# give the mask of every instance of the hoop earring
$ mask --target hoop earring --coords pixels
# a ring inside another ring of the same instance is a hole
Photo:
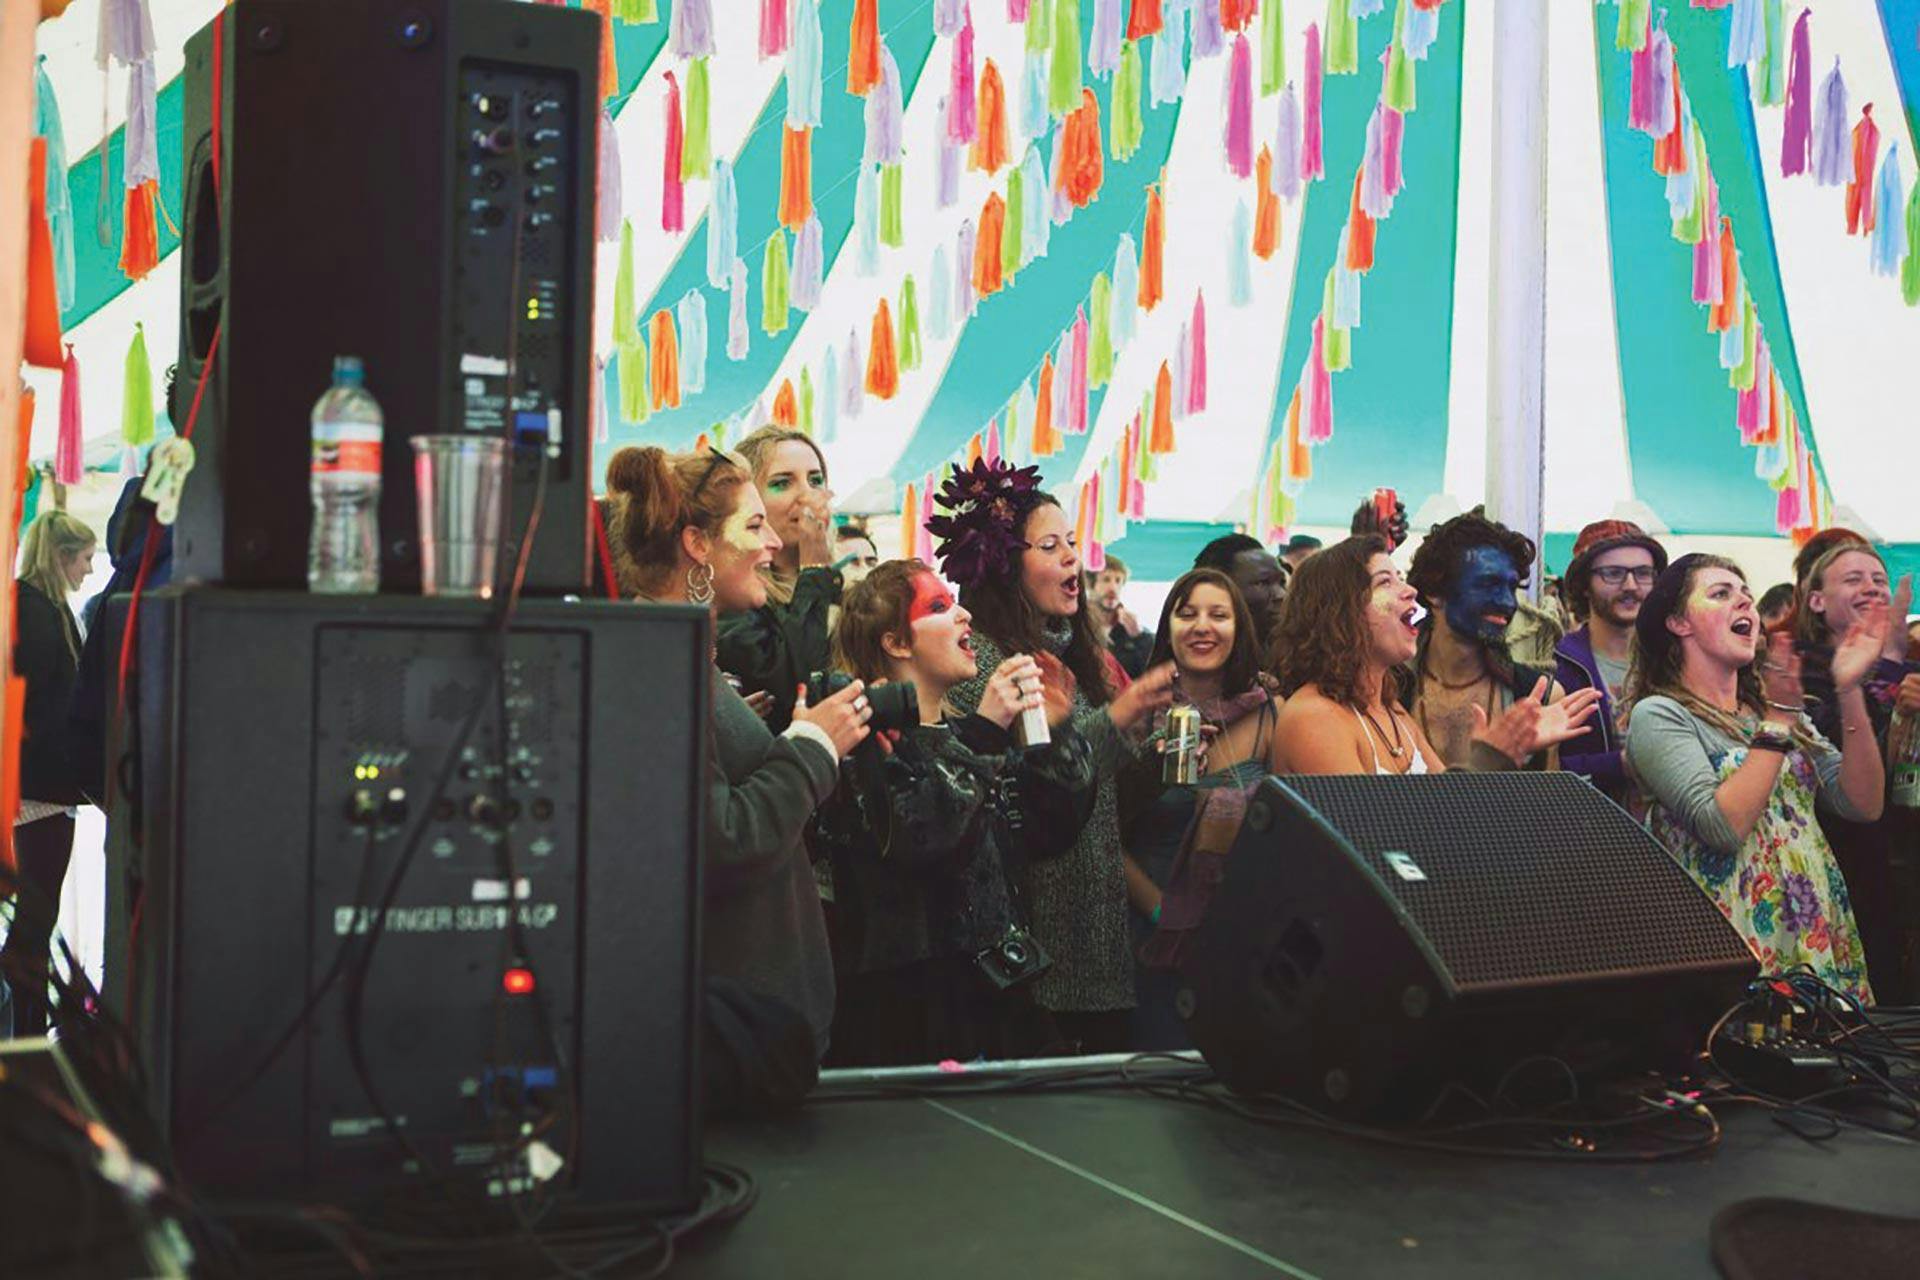
[[[686,595],[689,602],[698,605],[710,605],[715,597],[713,586],[715,572],[710,564],[696,564],[686,572]]]

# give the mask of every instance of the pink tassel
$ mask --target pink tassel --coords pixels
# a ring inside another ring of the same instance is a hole
[[[764,59],[780,55],[789,48],[788,0],[761,0],[759,35],[759,56]]]
[[[663,160],[663,177],[661,219],[662,230],[669,233],[678,233],[684,230],[684,186],[681,176],[682,157],[684,141],[680,88],[673,72],[665,73],[667,90],[665,100],[665,152]]]
[[[1390,201],[1404,189],[1404,176],[1402,164],[1402,144],[1404,133],[1404,114],[1383,105],[1381,109],[1380,154],[1383,190]]]
[[[54,467],[55,481],[65,486],[74,486],[82,482],[84,475],[80,374],[72,343],[68,343],[62,369],[57,440]]]
[[[1331,378],[1325,361],[1325,320],[1323,316],[1315,319],[1308,371],[1308,443],[1317,445],[1331,440],[1333,431],[1331,393]]]
[[[1317,23],[1307,28],[1306,38],[1302,120],[1302,140],[1300,162],[1300,175],[1303,181],[1314,181],[1323,178],[1325,172],[1323,150],[1322,121],[1323,68],[1320,36]]]
[[[1656,44],[1651,38],[1642,38],[1640,46],[1630,54],[1630,69],[1628,123],[1630,128],[1655,136],[1656,91]]]
[[[1088,429],[1088,403],[1089,391],[1088,374],[1089,322],[1083,305],[1078,311],[1072,328],[1067,386],[1068,404],[1067,431],[1072,434],[1085,434]]]
[[[1706,215],[1703,221],[1703,233],[1693,247],[1692,300],[1697,304],[1717,305],[1720,300],[1718,288],[1719,279],[1720,251],[1719,238],[1714,230],[1719,224],[1719,213],[1717,203],[1717,187],[1710,174],[1702,174],[1700,179],[1707,182]]]
[[[974,56],[975,34],[969,11],[966,23],[953,41],[950,86],[947,102],[946,126],[948,139],[957,144],[970,144],[974,140],[978,125],[977,119]]]
[[[1652,136],[1658,139],[1672,132],[1675,125],[1675,104],[1674,83],[1677,72],[1672,42],[1664,30],[1664,12],[1660,24],[1656,28],[1648,42],[1653,51],[1652,80]]]
[[[1813,87],[1811,81],[1809,11],[1803,9],[1794,27],[1786,100],[1781,165],[1782,175],[1790,177],[1805,173],[1810,166],[1811,152]]]
[[[1192,349],[1188,361],[1188,393],[1186,410],[1189,414],[1206,412],[1207,404],[1207,356],[1206,323],[1203,293],[1197,290],[1190,328]]]
[[[990,422],[986,434],[984,448],[984,457],[990,466],[999,463],[1001,456],[1001,446],[999,428],[996,420]]]
[[[1253,172],[1254,152],[1252,137],[1253,81],[1251,46],[1243,33],[1236,36],[1232,50],[1227,95],[1227,106],[1225,130],[1225,147],[1228,166],[1238,178],[1249,178]]]
[[[915,557],[930,566],[935,563],[933,536],[927,521],[936,514],[934,503],[929,500],[924,505],[922,516],[918,523],[915,540]],[[922,492],[930,495],[935,492],[935,476],[929,472],[925,478]]]

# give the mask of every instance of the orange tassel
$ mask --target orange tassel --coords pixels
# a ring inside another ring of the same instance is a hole
[[[969,158],[969,168],[995,174],[1009,162],[1009,151],[1004,82],[993,58],[987,58],[979,78],[976,131]]]
[[[1044,357],[1038,379],[1036,393],[1036,408],[1033,432],[1033,453],[1036,458],[1052,456],[1062,447],[1061,436],[1055,431],[1052,419],[1053,387],[1055,372],[1050,355]]]
[[[1374,264],[1376,229],[1375,220],[1365,212],[1360,203],[1360,195],[1363,173],[1356,173],[1351,201],[1348,228],[1348,248],[1346,265],[1349,270],[1361,273],[1369,271]]]
[[[967,463],[970,468],[982,460],[984,452],[983,440],[981,434],[975,433],[969,441],[967,452]]]
[[[1164,211],[1159,188],[1155,186],[1149,190],[1140,260],[1138,302],[1143,309],[1150,311],[1164,298],[1164,280],[1163,276],[1165,228]]]
[[[898,391],[899,373],[893,326],[888,301],[883,297],[879,303],[873,320],[866,373],[865,390],[883,401],[891,399]]]
[[[652,406],[656,410],[680,407],[681,392],[677,332],[672,311],[661,309],[655,313],[651,323],[650,346],[650,386]]]
[[[119,263],[120,269],[130,280],[143,280],[158,264],[158,243],[155,204],[157,196],[157,182],[151,178],[126,192],[123,238]]]
[[[973,283],[977,294],[983,298],[999,291],[1003,285],[1001,260],[1006,208],[1003,198],[997,192],[989,195],[982,209],[976,243],[976,250],[973,268]]]
[[[616,96],[619,90],[619,83],[612,17],[612,0],[586,0],[586,7],[599,14],[601,21],[599,82],[600,101],[604,102]]]
[[[848,74],[848,92],[864,97],[882,79],[881,46],[877,16],[877,0],[856,0],[850,31]]]
[[[1675,124],[1668,134],[1656,141],[1653,160],[1654,171],[1663,176],[1688,171],[1688,145],[1681,126],[1680,78],[1676,66],[1673,78],[1672,99]]]
[[[784,379],[776,395],[772,408],[772,422],[781,427],[791,429],[797,426],[798,412],[797,396],[791,379]]]
[[[796,128],[788,127],[784,131],[782,155],[780,198],[778,216],[782,226],[793,230],[802,227],[813,214],[813,199],[811,191],[811,127]]]
[[[31,140],[28,185],[30,195],[27,234],[27,259],[24,274],[25,291],[23,357],[26,362],[47,369],[61,369],[66,361],[62,351],[62,329],[58,303],[53,244],[45,203],[46,139],[36,137]]]
[[[1271,186],[1272,157],[1270,148],[1263,145],[1256,161],[1256,209],[1252,245],[1253,253],[1262,260],[1270,260],[1277,249],[1279,231],[1280,203]]]
[[[1768,421],[1763,435],[1754,442],[1758,445],[1770,445],[1779,443],[1781,424],[1781,396],[1782,384],[1778,378],[1770,379],[1768,401]]]
[[[1154,394],[1153,417],[1148,448],[1150,454],[1169,454],[1175,449],[1172,415],[1172,377],[1168,364],[1162,361],[1156,380]]]
[[[1306,480],[1312,476],[1311,451],[1302,437],[1300,429],[1301,407],[1301,394],[1297,385],[1289,402],[1285,426],[1286,454],[1287,461],[1285,475],[1290,480]]]
[[[1103,159],[1098,102],[1091,89],[1083,89],[1082,105],[1067,116],[1063,128],[1061,171],[1056,175],[1055,182],[1075,207],[1085,208],[1099,192],[1103,179]]]
[[[908,555],[917,544],[919,520],[916,487],[910,483],[905,486],[902,503],[900,548],[902,555]]]
[[[1709,332],[1723,333],[1734,324],[1739,291],[1736,287],[1739,279],[1737,249],[1729,217],[1723,217],[1721,221],[1720,240],[1722,300],[1710,310]]]

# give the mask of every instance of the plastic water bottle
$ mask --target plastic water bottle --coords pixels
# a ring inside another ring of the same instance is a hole
[[[1891,777],[1889,799],[1895,805],[1911,809],[1920,809],[1920,717],[1896,712],[1892,720],[1888,737],[1888,752]]]
[[[378,517],[381,482],[383,416],[379,405],[365,388],[363,367],[359,357],[339,356],[334,361],[332,386],[316,403],[312,412],[311,490],[313,513],[309,552],[309,589],[319,593],[370,593],[378,591],[380,563]]]

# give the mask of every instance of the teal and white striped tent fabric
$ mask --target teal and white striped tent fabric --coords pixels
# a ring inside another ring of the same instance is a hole
[[[632,260],[624,269],[617,235],[599,246],[595,346],[607,367],[598,452],[639,440],[685,447],[717,424],[733,435],[775,410],[784,383],[827,449],[835,488],[848,505],[888,512],[988,430],[1007,454],[1030,455],[1042,367],[1059,366],[1051,412],[1060,447],[1039,462],[1070,507],[1099,474],[1097,534],[1147,579],[1171,577],[1202,538],[1244,524],[1332,529],[1378,484],[1432,515],[1482,498],[1488,370],[1493,22],[1480,0],[848,0],[611,0],[619,79],[609,109]],[[1654,170],[1655,138],[1634,124],[1635,41],[1670,47],[1695,145],[1738,246],[1739,291],[1764,337],[1759,405],[1805,442],[1806,467],[1790,479],[1811,515],[1864,528],[1920,568],[1919,438],[1910,390],[1920,319],[1901,287],[1920,213],[1912,182],[1920,91],[1920,0],[1847,0],[1810,15],[1804,79],[1793,70],[1800,5],[1789,0],[1674,0],[1658,14],[1644,0],[1555,2],[1549,13],[1545,513],[1551,564],[1584,522],[1628,510],[1682,538],[1735,546],[1772,569],[1791,552],[1777,531],[1789,447],[1743,444],[1738,370],[1753,359],[1708,324],[1711,306],[1694,301],[1695,247],[1675,237],[1688,192]],[[67,335],[80,359],[90,459],[116,453],[125,351],[137,323],[160,370],[175,347],[178,254],[163,224],[161,267],[130,287],[116,268],[126,72],[93,64],[97,0],[80,0],[40,36],[66,135],[77,253]],[[1863,103],[1879,132],[1867,158],[1878,231],[1848,235],[1845,186],[1782,173],[1783,138],[1803,100],[1820,133],[1834,66],[1843,79],[1847,176]],[[154,0],[158,138],[163,204],[180,211],[180,44],[219,7],[213,0]],[[733,218],[714,218],[714,177],[701,167],[684,184],[683,230],[661,229],[670,97],[686,138],[701,57],[711,154],[730,174]],[[812,118],[808,29],[817,13],[820,95],[810,132],[812,212],[820,235],[817,297],[798,228],[780,222],[783,156],[791,127]],[[1235,171],[1265,147],[1282,170],[1300,145],[1281,125],[1283,102],[1305,117],[1318,78],[1323,179],[1268,178],[1278,219],[1267,256],[1255,254],[1265,169]],[[990,61],[1004,88],[1008,165],[977,171],[950,138],[956,83],[975,104]],[[1053,194],[1075,75],[1095,99],[1102,170],[1096,195],[1080,208]],[[1381,120],[1394,105],[1400,188],[1385,211],[1377,184],[1359,202],[1377,213],[1372,266],[1328,282],[1355,225],[1354,175],[1381,161]],[[1286,422],[1295,387],[1306,385],[1304,434],[1315,419],[1314,324],[1326,306],[1345,336],[1325,381],[1327,439],[1310,447],[1311,477],[1289,468]],[[1008,283],[964,306],[974,272],[958,269],[993,200],[1011,206],[1020,187]],[[656,313],[669,312],[681,363],[677,407],[636,386]],[[1164,207],[1163,301],[1145,311],[1122,286],[1137,277],[1151,187]],[[855,26],[869,8],[894,77],[863,97],[847,91]],[[849,353],[864,385],[881,301],[900,366],[895,393],[848,395]],[[1136,489],[1162,365],[1169,371],[1172,443]],[[1076,315],[1085,311],[1093,375],[1076,384]],[[33,454],[51,457],[57,413],[41,412]],[[33,373],[42,406],[58,404],[58,377]],[[762,30],[777,4],[790,31],[783,42]],[[1156,12],[1161,29],[1131,42],[1128,27]],[[705,360],[686,319],[705,308]],[[918,340],[903,332],[909,278]],[[1103,336],[1116,348],[1108,380],[1097,352]],[[943,150],[961,160],[943,191]]]

